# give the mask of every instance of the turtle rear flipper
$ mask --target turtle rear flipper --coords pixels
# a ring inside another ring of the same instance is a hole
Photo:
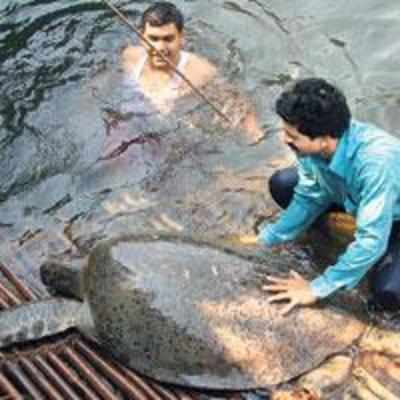
[[[38,339],[55,334],[63,332],[67,329],[81,325],[84,325],[85,311],[86,307],[85,303],[71,300],[59,299],[51,299],[19,306],[6,311],[0,312],[0,348],[14,344]]]

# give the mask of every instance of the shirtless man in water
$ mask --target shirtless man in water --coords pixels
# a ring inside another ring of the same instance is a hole
[[[162,112],[169,111],[174,100],[190,92],[191,88],[177,75],[175,71],[159,54],[160,53],[165,57],[197,88],[201,88],[211,81],[215,76],[217,71],[215,66],[205,59],[195,54],[182,50],[184,43],[184,19],[182,14],[171,2],[156,2],[143,13],[140,25],[141,32],[147,41],[152,44],[157,51],[149,47],[146,43],[142,42],[140,46],[129,46],[122,52],[122,63],[124,71],[135,79],[144,95]],[[240,120],[240,127],[244,130],[251,141],[257,141],[264,135],[259,126],[254,112],[249,112]]]

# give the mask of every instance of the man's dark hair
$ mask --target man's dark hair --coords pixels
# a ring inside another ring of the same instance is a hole
[[[178,31],[181,32],[184,26],[184,18],[181,12],[177,8],[173,3],[167,2],[161,1],[163,2],[157,2],[152,5],[143,12],[140,24],[140,28],[143,30],[145,27],[146,23],[156,27],[169,24],[174,23]]]
[[[292,87],[282,93],[277,100],[275,107],[277,114],[285,121],[289,124],[295,126],[299,132],[312,138],[314,138],[328,134],[336,138],[340,138],[349,126],[351,117],[351,113],[345,97],[341,91],[337,88],[323,79],[317,78],[310,78],[297,81]]]

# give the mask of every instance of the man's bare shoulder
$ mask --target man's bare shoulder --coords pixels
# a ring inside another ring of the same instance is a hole
[[[143,53],[143,51],[142,47],[138,46],[128,46],[122,50],[121,54],[121,58],[122,66],[125,71],[128,71],[132,69],[139,61]]]
[[[198,86],[203,86],[212,79],[213,79],[217,72],[216,66],[206,59],[196,54],[192,53],[188,53],[189,57],[186,69],[186,75],[192,82]]]

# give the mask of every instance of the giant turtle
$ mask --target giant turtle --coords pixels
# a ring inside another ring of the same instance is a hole
[[[354,345],[369,350],[376,348],[380,355],[385,353],[400,357],[399,336],[394,332],[372,328],[344,311],[329,306],[297,309],[287,317],[280,316],[279,306],[270,304],[263,287],[267,274],[274,274],[287,271],[287,266],[280,257],[272,257],[267,263],[197,239],[166,235],[143,234],[126,236],[102,242],[95,246],[86,264],[79,270],[51,260],[42,266],[42,277],[46,284],[75,299],[62,298],[46,300],[0,313],[0,348],[12,343],[35,339],[76,327],[84,334],[94,339],[123,363],[148,376],[164,382],[200,388],[225,389],[246,389],[262,387],[270,389],[277,399],[296,398],[297,394],[276,390],[283,384],[301,376],[300,383],[309,390],[321,393],[332,386],[332,380],[345,379],[353,363],[348,350]],[[339,353],[343,353],[316,370],[325,360]],[[376,365],[383,366],[382,360],[373,359]],[[395,382],[394,386],[400,396],[399,383]],[[375,381],[381,390],[391,391]]]

